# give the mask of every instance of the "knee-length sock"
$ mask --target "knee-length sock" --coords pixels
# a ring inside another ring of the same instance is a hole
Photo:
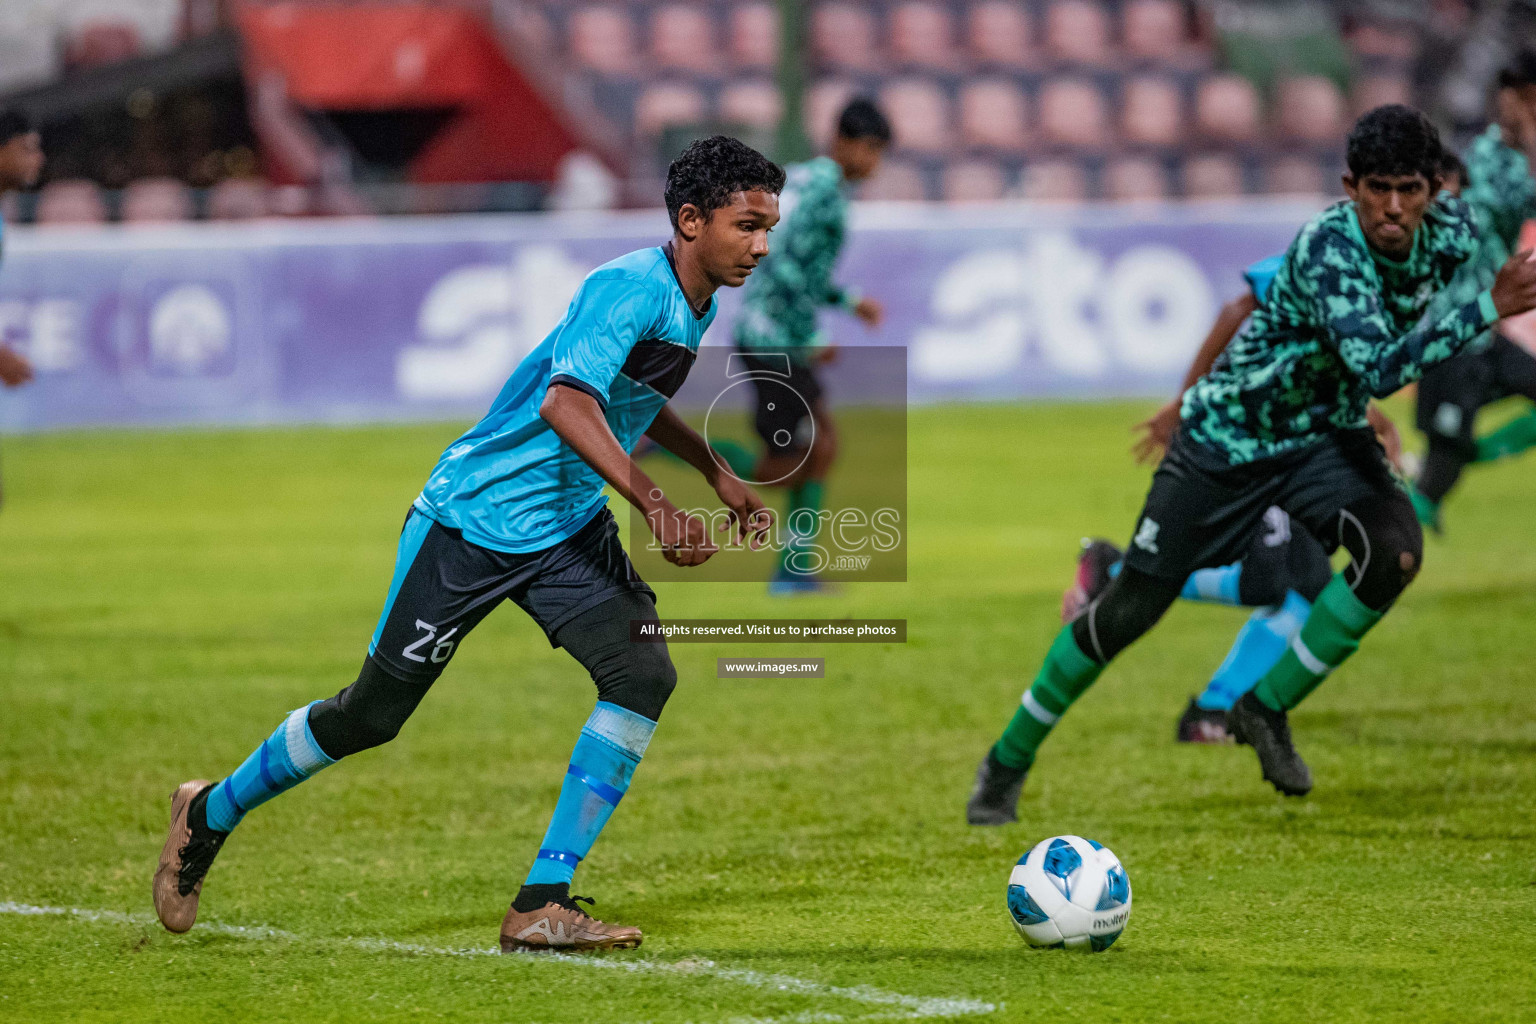
[[[1360,601],[1341,574],[1336,574],[1312,606],[1305,624],[1276,663],[1256,685],[1255,692],[1259,700],[1273,710],[1291,710],[1307,697],[1329,673],[1357,650],[1361,639],[1382,617],[1382,613],[1370,608]]]
[[[579,862],[586,857],[625,792],[657,725],[654,721],[610,702],[599,701],[581,732],[575,745],[552,819],[524,885],[568,885]]]
[[[1278,662],[1293,637],[1306,621],[1312,605],[1296,591],[1289,591],[1282,605],[1256,609],[1242,627],[1229,653],[1195,702],[1199,707],[1209,710],[1227,710]]]
[[[311,704],[292,711],[270,736],[231,774],[214,786],[208,795],[205,805],[208,826],[216,831],[229,832],[240,822],[248,811],[293,787],[335,761],[322,750],[309,727],[308,717]]]
[[[993,749],[998,762],[1014,768],[1027,768],[1032,764],[1037,750],[1061,716],[1103,671],[1102,666],[1080,650],[1070,624],[1057,635],[1033,684],[1023,695],[1020,706]]]

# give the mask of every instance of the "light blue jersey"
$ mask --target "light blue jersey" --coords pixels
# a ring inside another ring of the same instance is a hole
[[[1284,263],[1284,253],[1259,260],[1245,269],[1243,275],[1250,287],[1255,298],[1261,305],[1264,301],[1269,288]]]
[[[444,451],[414,507],[476,545],[504,552],[523,553],[546,549],[575,534],[605,506],[604,481],[575,451],[563,443],[538,413],[547,389],[558,382],[591,394],[603,406],[607,423],[626,452],[631,450],[692,367],[702,336],[717,313],[714,299],[702,315],[690,307],[675,273],[667,246],[636,251],[597,268],[585,279],[559,325],[520,362],[483,419]]]

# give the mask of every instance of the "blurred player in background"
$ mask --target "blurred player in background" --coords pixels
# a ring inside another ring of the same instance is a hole
[[[1516,394],[1536,402],[1536,358],[1494,327],[1478,338],[1463,353],[1427,372],[1418,387],[1416,423],[1428,439],[1427,453],[1411,494],[1420,522],[1438,533],[1442,528],[1441,504],[1459,480],[1465,465],[1507,457],[1536,445],[1536,410],[1530,411],[1481,439],[1475,436],[1476,413],[1484,406]],[[1523,223],[1536,214],[1536,183],[1532,179],[1532,158],[1536,151],[1536,55],[1523,54],[1500,74],[1495,113],[1497,120],[1469,147],[1465,165],[1454,161],[1454,186],[1476,217],[1479,234],[1478,252],[1461,271],[1440,301],[1457,303],[1489,286],[1501,265],[1516,248]]]
[[[582,950],[639,946],[639,929],[608,925],[586,914],[569,892],[570,881],[628,787],[677,678],[665,644],[631,641],[632,620],[656,621],[655,595],[633,569],[602,491],[605,483],[642,512],[669,562],[700,565],[717,550],[702,519],[679,512],[629,456],[642,433],[701,471],[729,511],[738,539],[759,547],[772,517],[742,480],[723,470],[705,441],[666,405],[694,364],[700,340],[716,314],[715,290],[742,285],[768,250],[767,235],[777,221],[784,171],[737,140],[719,136],[693,143],[669,168],[665,197],[675,234],[669,243],[622,256],[587,275],[559,326],[517,366],[485,418],[446,449],[403,525],[393,579],[361,673],[334,697],[294,710],[237,770],[215,786],[199,779],[182,784],[173,795],[171,826],[152,885],[157,915],[168,930],[184,933],[195,923],[202,882],[215,856],[244,814],[336,761],[394,738],[469,632],[503,600],[512,599],[591,673],[599,702],[578,737],[548,831],[500,931],[501,947]]]
[[[1263,528],[1255,534],[1240,562],[1196,571],[1186,580],[1180,596],[1187,600],[1254,608],[1229,652],[1200,694],[1192,698],[1175,725],[1178,742],[1229,743],[1232,738],[1226,727],[1226,712],[1278,661],[1332,575],[1331,563],[1321,544],[1304,529],[1298,529],[1284,510],[1273,506],[1265,511]],[[1183,394],[1211,370],[1251,313],[1262,305],[1285,257],[1281,254],[1258,261],[1243,272],[1248,289],[1223,307],[1186,375],[1178,396],[1137,427],[1145,432],[1133,448],[1138,462],[1150,462],[1167,449],[1178,426]],[[1120,568],[1124,552],[1104,538],[1085,541],[1074,583],[1063,598],[1063,622],[1069,622],[1100,594]],[[1373,404],[1367,407],[1367,417],[1393,466],[1398,467],[1402,452],[1401,438],[1393,421]]]
[[[1247,327],[1183,399],[1181,423],[1156,473],[1120,573],[1057,637],[1003,735],[981,759],[967,819],[993,825],[1015,819],[1019,791],[1044,738],[1113,658],[1157,623],[1195,569],[1228,564],[1242,555],[1271,506],[1279,506],[1327,547],[1345,546],[1352,561],[1324,587],[1281,659],[1227,712],[1228,727],[1238,741],[1253,746],[1265,779],[1287,796],[1310,792],[1312,775],[1291,741],[1288,713],[1349,657],[1417,574],[1422,556],[1422,535],[1410,501],[1398,484],[1365,416],[1370,397],[1388,396],[1455,354],[1500,318],[1536,308],[1536,267],[1521,255],[1502,266],[1491,289],[1458,306],[1424,314],[1476,246],[1474,216],[1456,197],[1437,196],[1443,150],[1435,126],[1412,108],[1392,104],[1366,113],[1349,132],[1344,186],[1349,196],[1303,226]]]
[[[850,102],[840,115],[830,153],[787,169],[782,218],[773,254],[765,260],[745,289],[742,314],[735,327],[735,342],[753,376],[757,402],[754,425],[767,450],[752,467],[732,465],[745,480],[787,484],[786,542],[769,592],[783,594],[815,591],[821,584],[795,561],[805,535],[815,533],[826,477],[837,455],[837,428],[817,376],[817,367],[835,359],[835,350],[818,324],[819,308],[830,305],[849,311],[873,329],[884,314],[879,302],[833,283],[832,273],[846,237],[847,187],[873,176],[893,136],[887,119],[871,100],[860,98]]]
[[[36,184],[44,164],[40,135],[23,115],[16,111],[0,110],[0,197],[8,191],[31,188]],[[32,381],[33,369],[26,357],[0,339],[0,383],[10,389]],[[0,215],[0,260],[4,252],[4,219]]]

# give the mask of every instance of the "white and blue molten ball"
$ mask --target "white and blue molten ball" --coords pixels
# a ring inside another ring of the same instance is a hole
[[[1018,861],[1010,875],[1007,902],[1010,917],[1021,936],[1030,946],[1098,952],[1108,948],[1122,933],[1131,911],[1132,896],[1128,875],[1116,856],[1098,843],[1076,836],[1058,836],[1040,842]]]

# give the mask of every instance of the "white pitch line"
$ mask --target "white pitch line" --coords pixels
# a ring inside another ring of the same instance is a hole
[[[893,992],[866,985],[838,986],[792,976],[724,966],[706,959],[689,959],[672,962],[641,959],[598,957],[556,952],[520,954],[521,958],[536,962],[558,962],[588,968],[609,969],[632,973],[706,976],[747,986],[807,997],[834,998],[872,1006],[889,1007],[889,1011],[850,1017],[832,1013],[810,1012],[775,1018],[733,1018],[724,1024],[835,1024],[842,1021],[907,1020],[983,1015],[995,1012],[999,1008],[992,1003],[961,997],[922,997]],[[429,946],[380,938],[310,938],[262,925],[245,926],[200,921],[198,931],[257,941],[331,942],[362,950],[398,952],[416,955],[465,957],[500,956],[500,949],[471,947],[453,948]],[[152,917],[115,911],[33,905],[7,901],[0,903],[0,915],[65,917],[91,922],[140,925],[156,924]]]

